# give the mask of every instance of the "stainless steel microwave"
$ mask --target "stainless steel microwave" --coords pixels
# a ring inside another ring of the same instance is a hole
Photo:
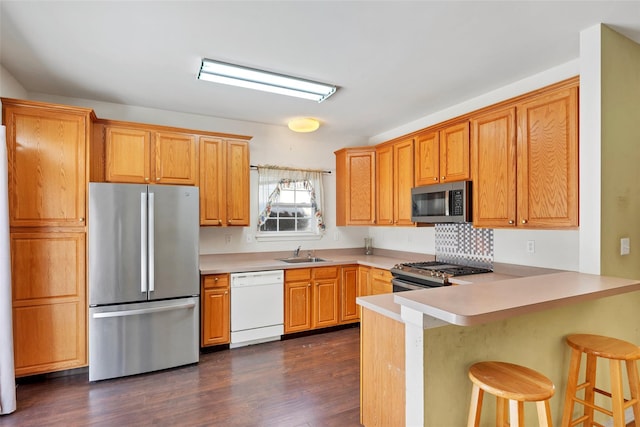
[[[416,187],[411,190],[412,198],[412,221],[416,223],[427,223],[431,224],[440,223],[460,223],[472,221],[472,214],[471,191],[472,185],[471,181],[461,181],[449,183],[430,185]]]

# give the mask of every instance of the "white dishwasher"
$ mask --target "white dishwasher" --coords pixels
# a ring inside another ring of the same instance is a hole
[[[278,340],[284,332],[284,270],[279,270],[238,273],[231,274],[231,348],[264,342]]]

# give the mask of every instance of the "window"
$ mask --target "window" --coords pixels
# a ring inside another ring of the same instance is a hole
[[[320,238],[325,229],[322,211],[322,171],[297,170],[266,166],[259,166],[258,170],[259,174],[259,207],[258,230],[256,238],[279,237],[277,238],[290,237],[300,238],[304,236]]]

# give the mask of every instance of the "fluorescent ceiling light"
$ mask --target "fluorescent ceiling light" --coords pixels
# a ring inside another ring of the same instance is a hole
[[[204,58],[202,62],[198,79],[219,83],[280,94],[322,102],[336,91],[337,87],[312,81],[240,66]]]

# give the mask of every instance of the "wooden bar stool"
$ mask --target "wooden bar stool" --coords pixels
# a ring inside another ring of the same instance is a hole
[[[541,427],[551,427],[552,423],[549,399],[554,395],[555,389],[554,385],[547,377],[532,369],[510,363],[494,361],[478,362],[471,366],[468,373],[469,377],[473,383],[473,387],[468,422],[468,427],[479,427],[484,391],[497,397],[496,415],[496,425],[516,427],[523,426],[524,420],[524,402],[536,402],[539,423]]]
[[[626,341],[604,336],[585,334],[574,334],[566,337],[567,344],[571,347],[571,355],[567,387],[562,420],[562,427],[574,426],[581,423],[588,427],[602,425],[594,421],[594,409],[613,418],[614,427],[625,427],[624,412],[628,407],[633,407],[636,425],[640,422],[640,385],[636,361],[640,358],[640,347]],[[596,387],[596,371],[597,357],[608,359],[609,363],[611,382],[611,392],[605,391]],[[622,361],[626,364],[631,400],[625,400],[623,396]],[[610,397],[612,410],[595,405],[594,401],[595,393]],[[585,382],[578,384],[582,353],[586,354]],[[575,403],[583,404],[584,412],[582,416],[573,420],[573,411]],[[575,395],[578,391],[584,389],[584,398],[580,399]]]

